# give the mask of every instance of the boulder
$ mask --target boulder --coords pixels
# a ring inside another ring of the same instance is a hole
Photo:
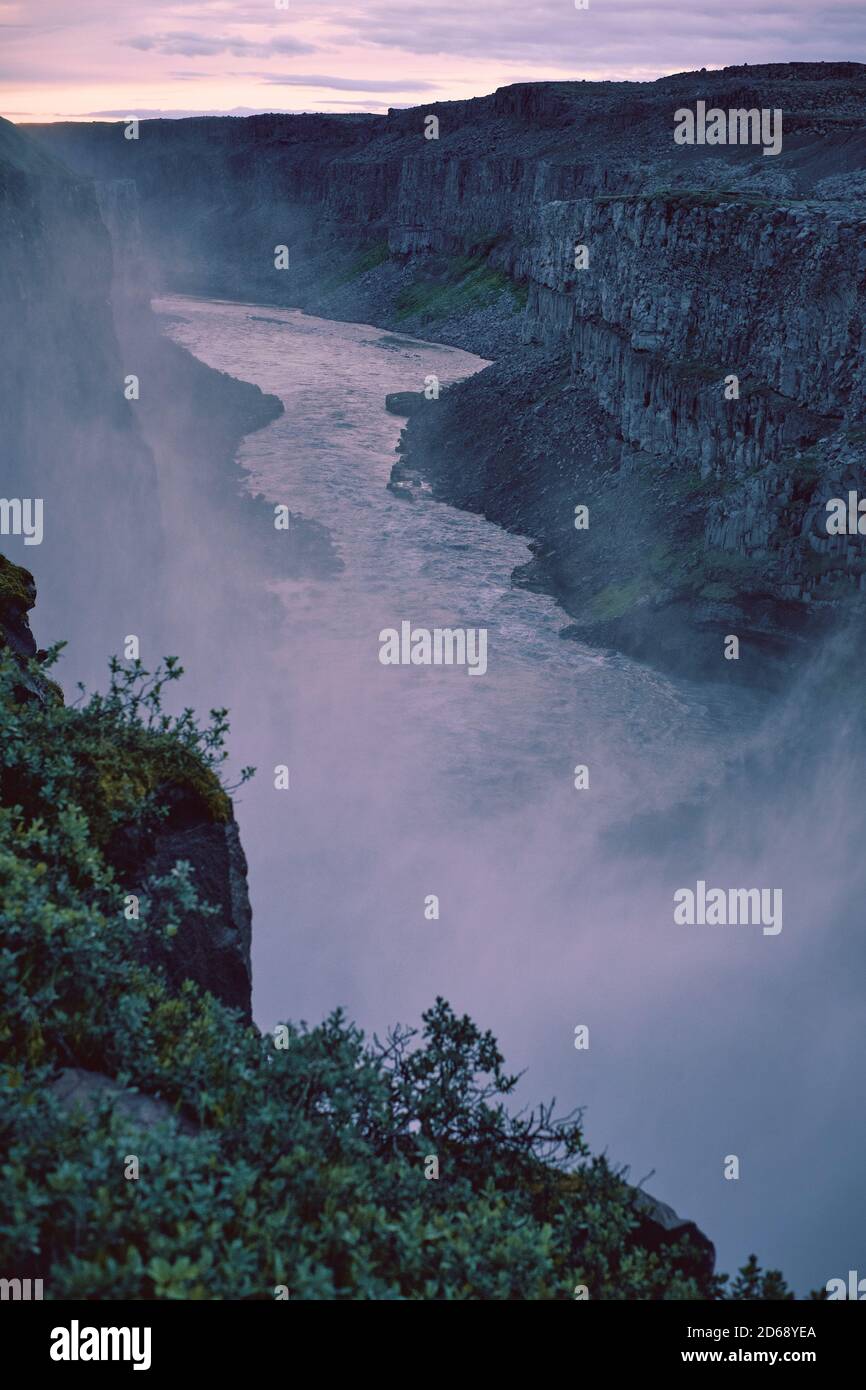
[[[385,407],[388,412],[405,418],[409,418],[418,413],[428,403],[423,391],[414,392],[410,391],[404,391],[387,394],[385,400]]]
[[[149,1131],[158,1125],[170,1123],[173,1118],[183,1133],[195,1134],[198,1128],[188,1119],[174,1110],[167,1102],[121,1086],[116,1080],[104,1074],[77,1067],[63,1068],[49,1086],[49,1091],[68,1111],[79,1110],[86,1116],[95,1110],[100,1101],[107,1097],[113,1100],[113,1110],[140,1131]]]

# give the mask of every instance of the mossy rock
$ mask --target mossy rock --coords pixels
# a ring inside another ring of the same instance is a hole
[[[0,553],[0,622],[4,616],[4,610],[7,604],[16,604],[22,612],[28,611],[35,605],[36,589],[34,577],[29,571],[20,566],[16,565]],[[19,612],[14,616],[20,616]]]
[[[122,742],[105,740],[93,741],[82,754],[81,806],[88,816],[94,838],[102,846],[108,842],[118,822],[153,797],[158,803],[161,790],[174,786],[190,791],[200,805],[205,819],[215,823],[227,823],[232,817],[231,801],[215,773],[192,752],[168,735],[130,728],[128,738]]]
[[[22,672],[22,684],[20,689],[36,693],[31,674],[25,670],[27,663],[36,653],[36,643],[29,626],[27,613],[35,605],[36,591],[34,578],[29,571],[12,563],[4,556],[0,555],[0,651],[7,650],[12,652]]]

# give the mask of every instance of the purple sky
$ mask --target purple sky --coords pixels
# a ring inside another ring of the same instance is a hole
[[[816,5],[803,0],[707,0],[695,7],[678,0],[656,0],[651,6],[632,0],[589,0],[589,10],[577,11],[573,0],[415,0],[362,0],[361,5],[319,0],[255,0],[143,0],[129,5],[113,0],[0,0],[0,111],[13,120],[112,117],[272,110],[383,111],[390,107],[479,95],[513,81],[576,78],[651,79],[670,72],[744,62],[856,58],[866,53],[866,9],[861,0],[832,0]]]

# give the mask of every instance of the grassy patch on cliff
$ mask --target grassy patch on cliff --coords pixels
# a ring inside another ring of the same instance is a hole
[[[643,582],[637,578],[621,583],[611,583],[593,597],[590,608],[592,618],[597,621],[612,621],[622,617],[639,602],[646,591]]]
[[[527,288],[517,285],[506,275],[490,266],[483,258],[468,256],[449,257],[436,271],[428,272],[400,291],[396,299],[397,318],[403,320],[418,318],[423,322],[443,320],[492,304],[506,291],[510,291],[516,309],[526,307]]]
[[[197,758],[200,777],[212,785],[224,751],[224,713],[200,731],[190,711],[171,721],[160,712],[166,672],[114,671],[109,693],[72,708],[16,699],[21,670],[9,656],[0,659],[0,1139],[0,1264],[20,1277],[43,1277],[46,1299],[272,1299],[281,1288],[293,1299],[572,1299],[578,1284],[600,1299],[788,1298],[784,1280],[750,1263],[730,1290],[725,1280],[698,1274],[689,1246],[650,1248],[641,1240],[633,1192],[605,1159],[589,1154],[577,1114],[557,1119],[549,1106],[515,1116],[507,1106],[515,1084],[492,1037],[438,999],[417,1030],[400,1028],[370,1041],[338,1012],[314,1028],[289,1023],[264,1036],[189,981],[173,993],[158,965],[142,965],[141,938],[173,942],[197,893],[189,864],[140,885],[141,917],[126,920],[124,893],[102,851],[100,826],[159,813],[149,789],[166,771],[172,741],[181,778]],[[101,1102],[87,1115],[61,1101],[51,1084],[66,1066],[93,1070],[164,1101],[164,1122],[139,1126]],[[128,764],[150,747],[160,772],[142,773]],[[125,1176],[130,1154],[139,1160],[138,1179]],[[432,1156],[439,1162],[438,1180],[427,1180]],[[116,767],[105,769],[115,732]]]
[[[388,242],[386,238],[372,243],[341,266],[320,281],[319,292],[324,295],[330,294],[384,264],[388,261],[390,255]]]

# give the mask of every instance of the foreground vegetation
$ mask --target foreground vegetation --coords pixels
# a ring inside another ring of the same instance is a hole
[[[735,1282],[700,1274],[688,1248],[650,1250],[640,1243],[633,1191],[604,1159],[588,1154],[577,1115],[557,1120],[547,1107],[516,1117],[506,1106],[515,1085],[493,1037],[437,999],[418,1032],[397,1028],[383,1041],[367,1040],[339,1011],[315,1028],[291,1024],[264,1036],[190,982],[173,992],[160,965],[196,901],[195,874],[187,864],[141,885],[141,917],[130,922],[110,855],[116,832],[157,826],[166,784],[192,784],[215,821],[231,813],[220,778],[226,728],[223,710],[201,731],[189,710],[175,720],[162,713],[163,689],[182,673],[173,661],[154,676],[114,664],[110,692],[66,707],[31,662],[31,681],[45,688],[45,700],[21,692],[21,663],[0,652],[0,903],[0,1267],[6,1275],[43,1277],[47,1299],[269,1299],[281,1288],[293,1299],[571,1299],[582,1285],[591,1299],[791,1298],[782,1278],[750,1263]],[[51,1087],[62,1068],[95,1071],[164,1101],[164,1123],[142,1127],[101,1099],[88,1114],[63,1102]],[[439,1180],[424,1177],[429,1156],[439,1159]],[[139,1178],[126,1177],[130,1155],[139,1159]]]

